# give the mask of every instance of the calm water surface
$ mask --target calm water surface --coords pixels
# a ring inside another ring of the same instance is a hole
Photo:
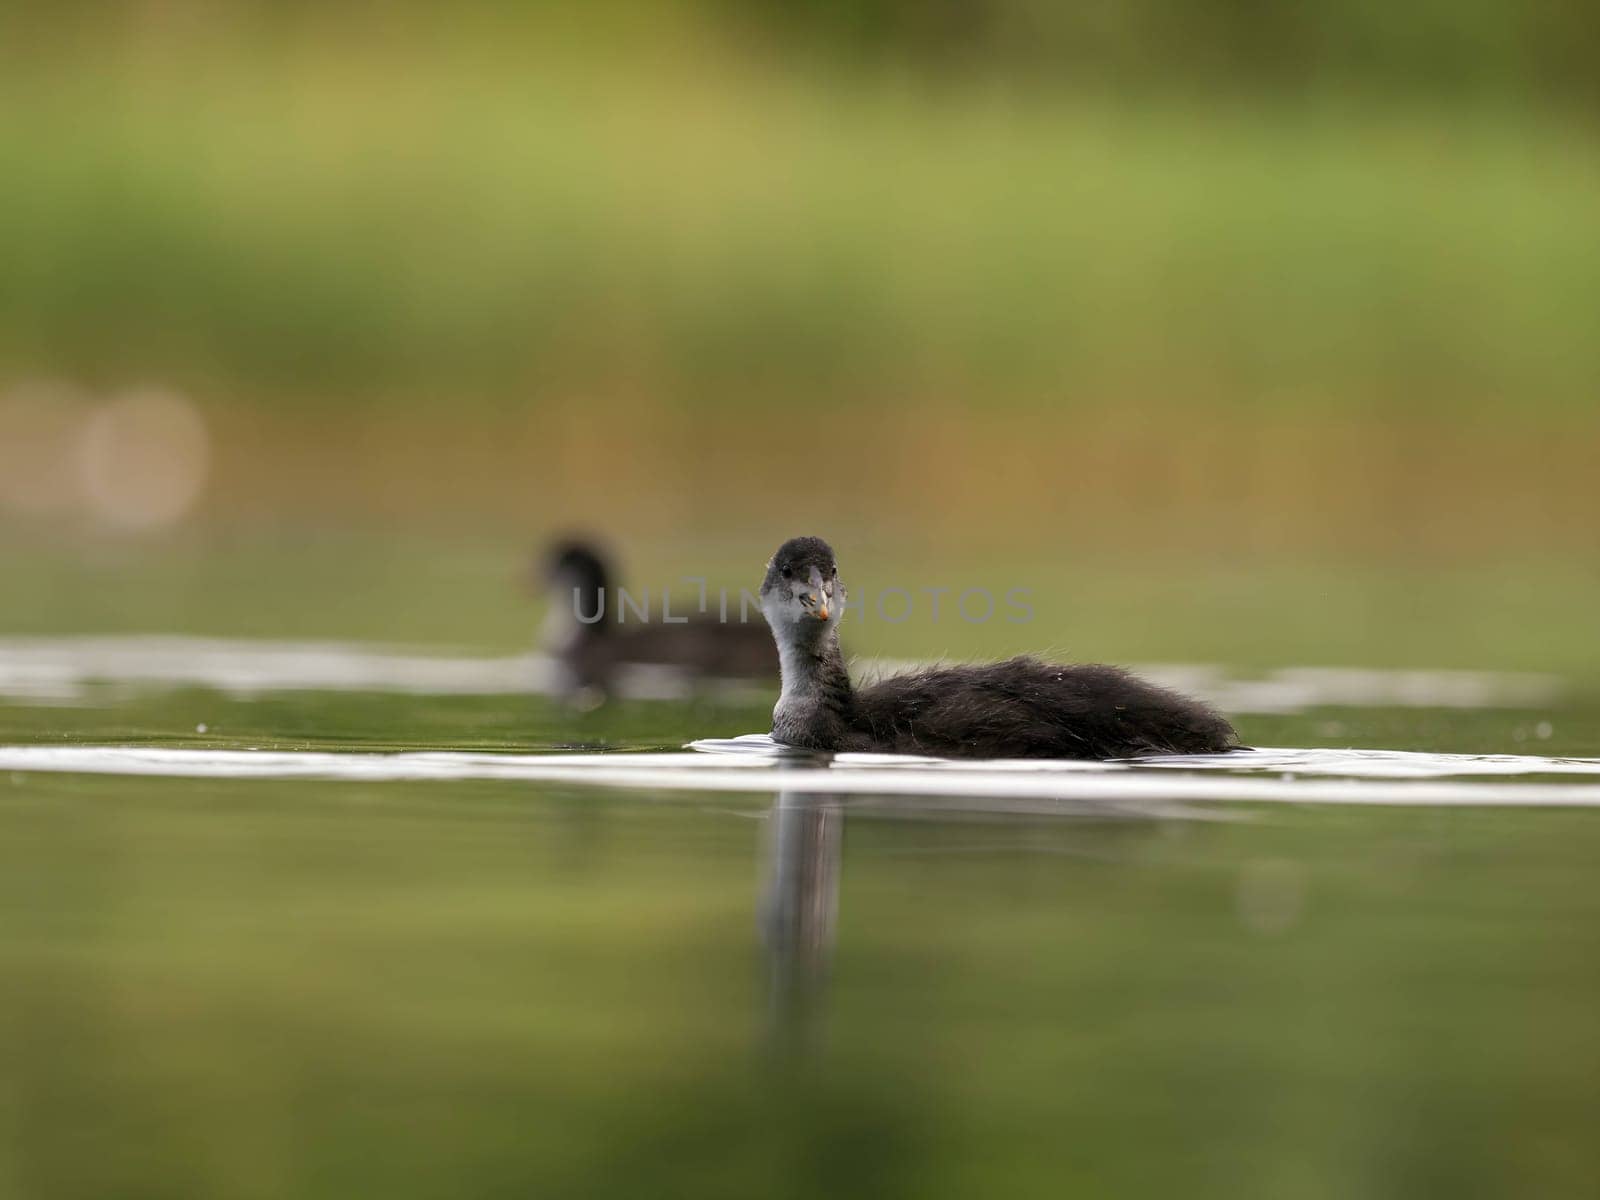
[[[1241,716],[1247,739],[1276,750],[1230,764],[1041,769],[858,760],[822,765],[723,740],[761,727],[763,701],[628,702],[575,718],[537,697],[266,689],[252,697],[197,686],[146,692],[109,684],[0,706],[0,1191],[19,1196],[882,1196],[1591,1194],[1600,1173],[1600,818],[1596,706],[1577,695],[1497,706],[1329,705]],[[1351,804],[1327,786],[1389,803]]]

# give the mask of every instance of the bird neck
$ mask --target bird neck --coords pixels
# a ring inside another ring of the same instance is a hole
[[[813,642],[795,638],[779,641],[781,693],[774,711],[774,734],[778,740],[787,744],[823,750],[841,750],[853,710],[853,691],[840,647],[837,628],[829,626]]]
[[[550,590],[542,638],[546,645],[559,648],[574,646],[608,635],[611,625],[616,623],[616,615],[608,611],[609,598],[606,577],[599,572],[573,571],[559,575]]]

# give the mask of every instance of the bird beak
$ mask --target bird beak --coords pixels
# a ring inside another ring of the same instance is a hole
[[[817,619],[824,621],[828,620],[830,599],[825,582],[822,577],[819,570],[814,567],[810,570],[809,581],[811,594],[815,599]]]

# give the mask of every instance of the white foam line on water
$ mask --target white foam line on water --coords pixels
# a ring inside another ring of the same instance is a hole
[[[1122,769],[1150,770],[1219,771],[1251,775],[1340,776],[1349,778],[1398,779],[1533,775],[1600,775],[1600,759],[1497,754],[1483,755],[1360,749],[1317,749],[1262,747],[1222,754],[1153,756],[1141,759],[1108,762],[1028,759],[1002,760],[952,760],[883,754],[840,754],[833,760],[838,765],[900,768],[936,765],[946,772],[1099,772]],[[750,734],[728,739],[704,739],[690,743],[691,749],[740,761],[760,762],[796,753],[773,741],[769,734]],[[678,761],[682,756],[662,756]]]
[[[87,686],[99,683],[209,687],[230,694],[247,696],[279,690],[362,690],[447,694],[514,694],[553,687],[553,669],[548,660],[532,655],[493,658],[438,655],[373,644],[234,640],[161,635],[0,638],[0,694],[69,700],[79,697]]]
[[[558,756],[425,752],[383,754],[147,748],[108,746],[0,746],[0,771],[273,780],[426,781],[501,780],[660,790],[943,797],[1005,802],[1023,800],[1120,803],[1214,801],[1412,806],[1600,807],[1600,784],[1535,784],[1453,780],[1300,778],[1147,769],[1143,764],[1051,764],[1051,770],[989,770],[967,764],[957,771],[929,761],[891,768],[838,761],[821,766],[766,757],[737,764],[695,754]]]
[[[353,690],[419,694],[553,694],[560,689],[557,663],[541,654],[471,657],[375,644],[340,642],[290,642],[155,635],[0,638],[0,696],[43,702],[80,703],[94,686],[147,687],[199,686],[242,697],[283,690]],[[1215,665],[1157,664],[1136,668],[1152,680],[1202,697],[1231,713],[1292,712],[1315,706],[1476,707],[1541,707],[1561,698],[1563,682],[1548,675],[1450,670],[1379,670],[1303,667],[1281,669],[1243,678]],[[707,688],[667,668],[635,665],[618,680],[618,691],[633,699],[675,699]],[[859,676],[893,674],[918,664],[901,661],[863,659],[853,666]],[[719,686],[743,695],[772,693],[772,686],[723,680]]]
[[[1283,749],[1262,747],[1243,755],[1207,756],[1172,756],[1142,760],[1140,767],[1165,770],[1227,769],[1261,773],[1388,779],[1538,775],[1600,776],[1600,759],[1511,755],[1474,755],[1352,749]]]

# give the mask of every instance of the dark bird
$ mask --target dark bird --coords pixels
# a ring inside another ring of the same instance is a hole
[[[859,689],[852,685],[840,650],[838,628],[846,600],[831,547],[819,538],[801,536],[783,544],[769,562],[760,593],[763,610],[777,645],[781,667],[781,694],[773,713],[773,738],[783,744],[824,751],[873,751],[949,757],[1111,759],[1163,754],[1217,753],[1240,748],[1229,721],[1202,703],[1144,681],[1114,666],[1053,664],[1026,656],[995,663],[923,670],[895,676]]]
[[[771,635],[760,618],[744,622],[736,605],[723,621],[718,612],[674,614],[670,623],[659,610],[641,617],[622,608],[612,571],[602,551],[592,542],[571,538],[550,546],[538,576],[549,598],[541,645],[560,667],[562,688],[568,695],[601,698],[613,690],[619,673],[633,666],[663,667],[680,673],[686,680],[756,678],[769,679],[778,661]]]

